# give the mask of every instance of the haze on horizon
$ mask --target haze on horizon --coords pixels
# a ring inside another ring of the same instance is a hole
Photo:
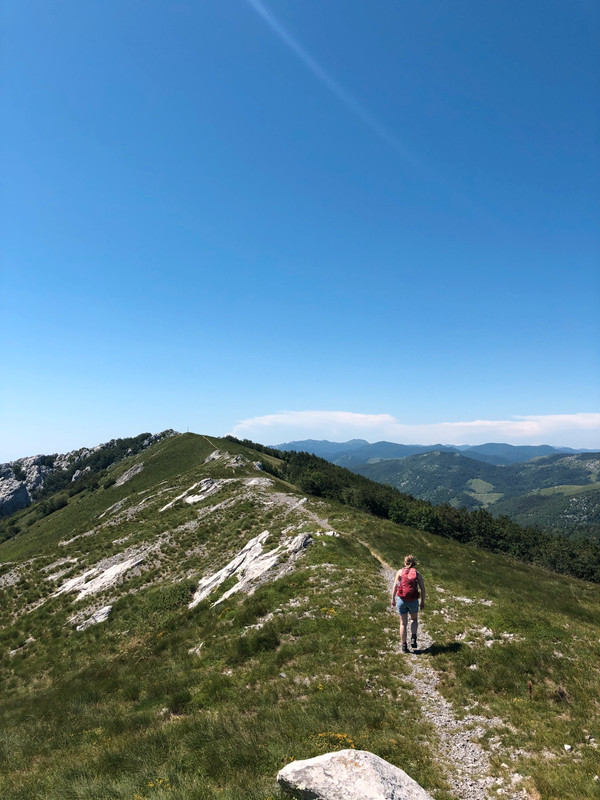
[[[474,444],[490,441],[600,449],[600,299],[599,62],[600,6],[565,3],[494,5],[468,0],[459,8],[436,0],[426,5],[384,0],[368,6],[361,0],[241,0],[203,4],[112,0],[99,4],[6,0],[0,12],[4,32],[1,145],[4,179],[0,200],[3,248],[0,276],[3,358],[0,388],[0,463],[35,453],[63,452],[116,438],[173,428],[215,435],[230,433],[265,443],[312,439]]]

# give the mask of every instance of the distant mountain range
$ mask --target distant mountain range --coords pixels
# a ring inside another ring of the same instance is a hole
[[[370,443],[362,439],[355,439],[342,443],[320,440],[309,439],[273,445],[277,449],[310,452],[338,465],[350,468],[355,465],[370,463],[384,459],[399,459],[423,453],[436,452],[459,453],[469,458],[496,465],[522,463],[538,457],[559,454],[572,454],[590,452],[585,450],[577,450],[569,448],[556,448],[548,445],[530,446],[516,446],[504,443],[490,443],[472,446],[466,445],[408,445],[384,441]]]
[[[548,446],[517,446],[493,443],[464,448],[436,445],[431,447],[380,442],[372,444],[359,440],[343,443],[309,440],[278,445],[280,450],[301,450],[313,453],[371,479],[394,487],[415,497],[437,504],[447,504],[468,509],[485,508],[495,516],[505,515],[522,525],[535,525],[567,536],[582,536],[600,542],[600,453],[555,448]]]

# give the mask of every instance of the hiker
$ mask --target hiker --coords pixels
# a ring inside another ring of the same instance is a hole
[[[413,650],[417,650],[418,610],[423,610],[425,605],[425,585],[421,575],[416,568],[416,560],[412,554],[404,557],[404,567],[397,572],[395,577],[391,600],[392,607],[396,604],[400,617],[401,652],[408,653],[407,636],[407,615],[410,614],[411,620],[411,646]],[[419,588],[421,593],[419,604]]]

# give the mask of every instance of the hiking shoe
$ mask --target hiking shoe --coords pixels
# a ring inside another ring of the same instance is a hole
[[[402,643],[402,644],[401,648],[403,653],[408,653],[408,647],[407,643]]]
[[[413,635],[411,638],[411,646],[413,650],[417,649],[417,639],[416,635]]]

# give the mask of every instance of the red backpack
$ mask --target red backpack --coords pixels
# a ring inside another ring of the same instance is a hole
[[[412,567],[403,569],[401,575],[400,580],[398,581],[396,593],[402,599],[409,602],[419,598],[419,592],[418,573],[416,569]]]

